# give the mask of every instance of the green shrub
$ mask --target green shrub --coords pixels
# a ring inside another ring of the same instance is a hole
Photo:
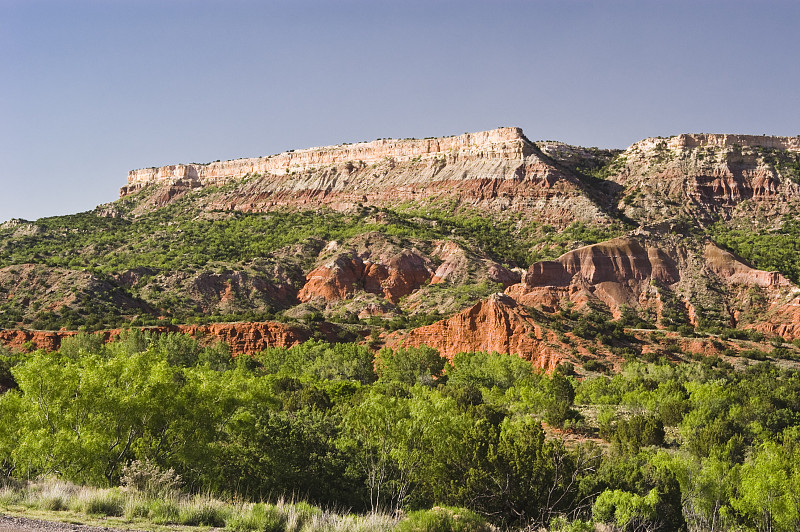
[[[192,526],[204,526],[221,527],[225,526],[226,517],[228,513],[221,502],[213,499],[207,496],[197,496],[193,498],[179,503],[179,514],[178,521],[182,524]]]
[[[485,520],[474,512],[463,508],[445,507],[435,507],[429,510],[422,510],[410,512],[406,518],[400,521],[394,531],[399,532],[488,532],[492,529]]]
[[[634,415],[630,419],[619,421],[612,438],[613,442],[618,450],[629,452],[633,454],[637,453],[641,447],[653,445],[663,445],[665,434],[663,422],[660,418],[650,415]]]
[[[595,532],[595,525],[590,521],[584,521],[580,520],[570,521],[563,517],[558,517],[551,520],[548,530],[552,532]]]
[[[117,491],[109,489],[103,489],[83,488],[76,496],[70,509],[93,515],[120,516],[124,515],[124,500],[121,494]]]
[[[741,355],[746,358],[752,360],[763,361],[768,359],[767,354],[763,351],[759,349],[748,349],[741,352]]]
[[[174,524],[179,522],[179,515],[180,513],[178,504],[174,500],[164,499],[155,499],[150,505],[150,519],[156,524]]]
[[[589,371],[593,371],[603,373],[607,372],[608,369],[606,365],[599,361],[595,359],[591,359],[583,363],[584,370]]]
[[[226,521],[225,528],[238,532],[254,531],[269,532],[283,532],[286,528],[286,516],[274,505],[261,503],[251,505],[247,508],[237,512],[233,511]]]

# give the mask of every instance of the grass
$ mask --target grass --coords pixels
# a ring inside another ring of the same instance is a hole
[[[462,508],[444,507],[435,507],[428,510],[420,510],[409,513],[406,519],[398,523],[395,532],[489,532],[493,529],[476,513]]]
[[[82,487],[56,479],[47,479],[39,481],[0,486],[0,508],[5,513],[40,519],[84,523],[97,526],[157,530],[206,530],[211,527],[239,532],[388,532],[396,527],[397,521],[388,514],[356,515],[321,509],[304,502],[279,500],[275,503],[226,502],[206,494],[187,495],[176,492],[160,496],[150,495],[134,489]]]
[[[115,517],[122,516],[124,512],[125,500],[123,493],[118,489],[102,489],[87,487],[82,487],[73,497],[69,499],[69,508],[77,512],[90,515],[109,516]]]

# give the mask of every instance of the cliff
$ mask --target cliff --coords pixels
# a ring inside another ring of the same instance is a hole
[[[667,148],[672,150],[703,147],[716,148],[736,147],[749,148],[762,148],[784,150],[800,151],[800,137],[786,137],[759,135],[713,134],[704,134],[682,134],[664,139],[660,137],[652,137],[635,143],[631,148],[645,150],[656,148],[660,143],[665,142]]]
[[[202,164],[179,164],[155,168],[140,169],[129,172],[127,186],[120,191],[123,196],[137,189],[152,183],[173,183],[181,180],[200,184],[230,179],[239,179],[252,174],[284,175],[293,172],[301,172],[321,167],[355,162],[370,164],[388,158],[401,162],[416,158],[421,160],[445,156],[453,158],[519,159],[530,154],[530,144],[525,138],[520,128],[500,128],[493,130],[450,137],[423,139],[379,139],[374,141],[297,150],[265,157],[240,159]]]
[[[488,281],[506,286],[519,282],[519,275],[489,258],[467,250],[452,241],[432,241],[433,248],[426,252],[422,248],[428,247],[426,242],[399,241],[377,232],[370,232],[359,236],[347,242],[330,242],[320,255],[316,267],[307,274],[305,283],[298,293],[298,299],[302,302],[330,303],[351,298],[360,292],[375,294],[392,305],[397,305],[402,297],[424,292],[429,285],[447,284],[458,285]]]
[[[753,328],[778,331],[776,326],[764,325],[767,301],[771,316],[795,314],[797,287],[780,273],[757,270],[709,241],[697,242],[689,238],[648,233],[631,235],[572,250],[552,261],[542,261],[532,264],[522,282],[507,289],[506,293],[523,305],[555,313],[566,301],[578,308],[606,308],[618,319],[627,308],[663,326],[677,318],[696,326],[704,319],[706,326]],[[780,328],[780,334],[790,338],[795,336],[795,326]]]
[[[649,138],[636,143],[620,154],[612,166],[614,170],[609,178],[622,186],[618,208],[627,216],[645,225],[672,218],[691,219],[703,225],[718,218],[750,220],[760,217],[775,219],[794,211],[800,202],[800,137],[779,137],[738,135],[684,134],[669,138]]]
[[[269,157],[220,162],[203,165],[187,164],[131,171],[121,193],[122,198],[146,187],[134,214],[140,214],[168,204],[199,188],[209,188],[197,208],[208,210],[263,212],[281,208],[313,209],[325,206],[338,211],[352,210],[364,205],[391,207],[405,201],[422,205],[446,203],[499,213],[521,212],[536,220],[547,219],[549,224],[562,227],[576,221],[611,221],[602,206],[576,175],[553,164],[534,143],[529,142],[518,127],[500,129],[451,137],[418,140],[386,140],[289,152]],[[230,186],[213,188],[224,182]]]
[[[799,289],[780,273],[756,269],[712,242],[713,237],[732,246],[752,228],[761,238],[772,233],[790,241],[800,203],[800,138],[696,133],[641,140],[625,150],[583,148],[554,141],[530,142],[519,128],[499,129],[444,138],[389,139],[285,152],[274,156],[133,170],[119,201],[78,216],[39,222],[10,221],[0,227],[0,326],[33,329],[111,328],[120,324],[159,324],[202,316],[254,322],[165,328],[229,342],[237,355],[273,345],[291,345],[319,334],[334,339],[356,336],[348,325],[359,321],[374,331],[405,329],[388,339],[435,346],[448,358],[463,350],[493,350],[520,355],[549,371],[559,358],[595,355],[590,334],[565,342],[571,328],[602,315],[678,330],[693,325],[707,331],[749,327],[789,338],[800,336]],[[70,331],[5,331],[0,340],[17,346],[30,342],[51,349]],[[780,262],[763,261],[763,239],[757,254],[740,245],[737,250],[766,267],[776,267],[798,280],[791,256]],[[275,318],[311,322],[318,331],[263,321]],[[410,330],[413,325],[441,319],[435,324]],[[343,324],[340,330],[321,319]]]

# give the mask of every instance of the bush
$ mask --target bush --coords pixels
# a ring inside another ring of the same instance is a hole
[[[153,523],[158,524],[174,524],[179,522],[179,506],[174,500],[168,499],[155,499],[150,505],[150,510],[149,515]]]
[[[182,501],[179,505],[179,515],[178,520],[182,525],[221,527],[225,526],[226,518],[228,514],[222,503],[207,496],[198,496],[188,500]]]
[[[578,413],[572,409],[575,396],[575,392],[572,384],[568,378],[558,372],[554,372],[546,386],[549,397],[548,403],[545,409],[544,417],[546,422],[550,425],[560,427],[569,419],[575,419]]]
[[[741,355],[746,358],[752,360],[763,361],[768,359],[767,354],[763,351],[759,349],[749,349],[741,352]]]
[[[399,382],[409,385],[413,385],[418,383],[431,386],[442,376],[446,359],[439,355],[438,351],[427,346],[417,347],[401,348],[394,350],[387,348],[381,349],[375,358],[375,368],[380,380],[384,382]]]
[[[658,445],[663,445],[665,435],[664,426],[662,420],[656,416],[634,415],[630,419],[619,421],[612,438],[616,448],[620,451],[636,454],[642,446]]]
[[[599,361],[594,359],[592,359],[583,363],[583,368],[587,371],[593,371],[601,373],[604,373],[608,371],[608,369],[606,365]]]
[[[476,513],[463,508],[445,507],[435,507],[429,510],[420,510],[409,513],[407,517],[398,523],[395,532],[488,532],[493,529]]]
[[[548,530],[552,532],[595,532],[595,527],[591,521],[580,521],[582,520],[569,521],[563,517],[558,517],[551,520]]]
[[[254,530],[262,532],[283,532],[286,528],[286,516],[274,505],[261,503],[251,505],[237,512],[232,512],[226,522],[226,528],[238,532],[244,532]]]
[[[77,495],[71,505],[72,510],[79,511],[87,514],[111,516],[122,516],[124,512],[125,501],[119,492],[109,489],[96,489],[84,487]]]
[[[176,492],[180,489],[181,483],[181,477],[172,469],[163,471],[156,465],[148,460],[136,460],[122,468],[120,484],[125,489],[138,491],[150,496],[167,496]]]

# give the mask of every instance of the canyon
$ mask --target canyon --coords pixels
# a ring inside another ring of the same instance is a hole
[[[291,346],[315,337],[333,341],[370,337],[375,347],[432,346],[448,359],[462,351],[497,351],[520,356],[546,372],[563,362],[602,357],[616,364],[621,358],[611,350],[558,329],[559,316],[600,313],[615,321],[636,318],[662,330],[686,329],[751,331],[788,341],[800,338],[800,288],[783,272],[759,269],[714,240],[717,233],[782,231],[800,205],[800,138],[721,134],[688,134],[644,139],[623,150],[584,148],[553,141],[531,142],[520,128],[510,127],[443,138],[389,139],[291,151],[272,156],[131,170],[116,202],[100,206],[83,221],[66,217],[64,228],[17,220],[1,224],[0,300],[12,326],[0,330],[0,343],[15,348],[57,349],[62,338],[76,334],[68,325],[94,312],[155,332],[181,332],[211,342],[226,341],[235,355],[251,354],[272,346]],[[191,224],[219,225],[259,219],[268,232],[272,220],[298,215],[303,223],[323,225],[282,245],[235,257],[260,239],[258,231],[223,236],[214,246],[226,252],[210,256],[202,233],[184,237]],[[74,258],[55,259],[41,251],[42,242],[94,232],[105,234],[75,250],[91,267]],[[185,242],[196,248],[185,270],[135,257],[172,257]],[[154,230],[151,247],[135,252],[137,237],[125,236],[145,223]],[[189,317],[227,316],[225,322],[191,325]],[[640,351],[658,351],[658,344],[641,337]],[[57,324],[56,330],[35,330],[35,323]],[[120,332],[113,327],[101,331],[107,341]],[[697,350],[715,354],[706,342]],[[703,342],[684,338],[686,346]]]

